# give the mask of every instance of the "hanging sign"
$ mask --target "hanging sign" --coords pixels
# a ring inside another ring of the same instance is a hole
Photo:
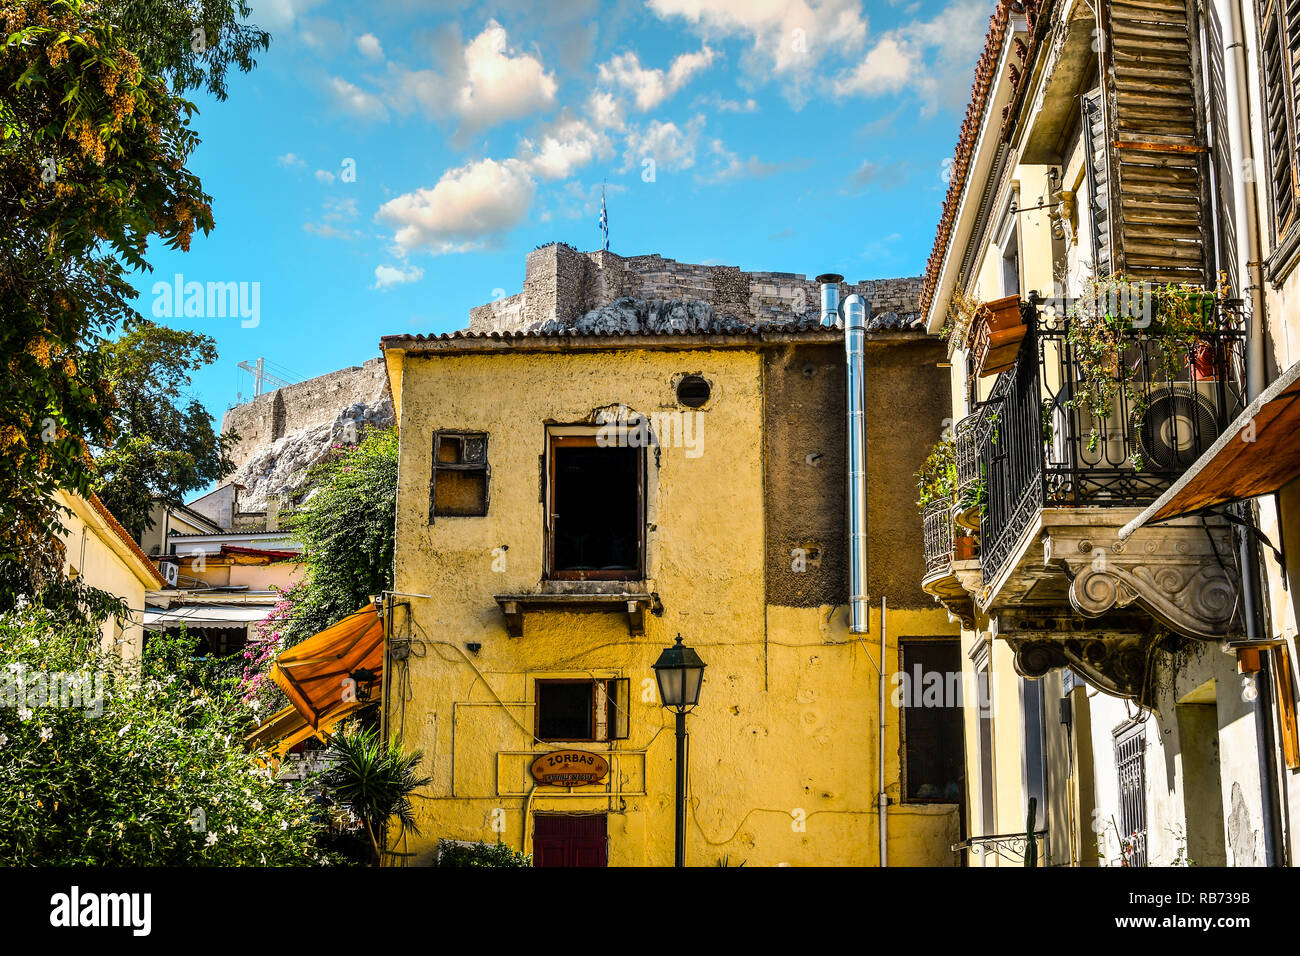
[[[531,774],[539,784],[558,786],[576,786],[597,783],[604,779],[609,769],[607,761],[598,754],[574,750],[560,750],[538,756],[531,764]]]

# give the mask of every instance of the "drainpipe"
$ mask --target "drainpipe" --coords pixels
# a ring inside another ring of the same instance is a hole
[[[867,462],[865,426],[864,351],[867,305],[862,295],[852,294],[843,303],[846,361],[847,411],[847,468],[849,543],[849,632],[856,634],[869,633],[869,611],[867,591]],[[839,315],[839,284],[844,278],[836,273],[816,277],[821,286],[822,327],[832,328]]]
[[[1243,20],[1239,0],[1228,2],[1229,34],[1224,54],[1230,60],[1224,72],[1229,157],[1233,170],[1233,216],[1245,238],[1245,275],[1250,306],[1247,334],[1247,401],[1253,400],[1264,387],[1264,352],[1262,322],[1264,308],[1257,195],[1253,187],[1254,176],[1243,175],[1255,170],[1245,56]],[[1276,767],[1273,758],[1272,698],[1267,657],[1264,653],[1257,683],[1258,696],[1254,708],[1261,791],[1261,809],[1265,842],[1266,866],[1277,866],[1282,843]],[[1258,550],[1249,535],[1238,529],[1243,613],[1248,641],[1257,641],[1263,637]]]
[[[881,603],[880,642],[880,665],[878,669],[879,686],[878,773],[879,864],[883,868],[888,866],[887,840],[888,836],[887,811],[889,800],[886,788],[885,765],[885,686],[884,672],[886,653],[886,621],[887,599],[882,595]]]

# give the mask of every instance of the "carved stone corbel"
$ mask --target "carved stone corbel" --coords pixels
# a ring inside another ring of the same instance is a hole
[[[1045,566],[1061,569],[1070,580],[1069,601],[1080,614],[1092,618],[1135,605],[1178,633],[1202,640],[1220,640],[1228,637],[1236,607],[1238,580],[1235,567],[1219,561],[1232,559],[1231,530],[1223,523],[1202,526],[1198,523],[1142,527],[1128,541],[1119,541],[1114,528],[1078,526],[1046,529],[1042,539]]]

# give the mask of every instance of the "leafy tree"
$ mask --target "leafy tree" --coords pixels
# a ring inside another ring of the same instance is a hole
[[[293,597],[293,610],[283,630],[284,647],[289,647],[339,621],[368,602],[370,596],[391,587],[394,550],[398,456],[398,439],[396,429],[370,429],[356,447],[337,446],[330,457],[312,471],[309,482],[313,490],[303,506],[286,518],[284,525],[303,543],[306,571],[301,589]]]
[[[381,863],[383,849],[387,846],[390,826],[395,821],[402,831],[418,834],[411,797],[415,791],[429,784],[432,778],[419,776],[417,768],[423,757],[422,751],[404,753],[400,740],[383,741],[374,729],[345,728],[331,738],[326,758],[335,761],[334,766],[324,772],[321,779],[328,792],[360,819],[370,841],[376,865]]]
[[[210,199],[186,164],[199,139],[190,124],[194,108],[179,92],[199,86],[224,96],[226,69],[252,67],[252,53],[269,42],[265,34],[237,24],[248,12],[244,3],[125,0],[98,5],[79,0],[0,0],[0,316],[0,351],[6,363],[0,382],[0,564],[0,587],[6,595],[33,589],[33,582],[58,572],[61,562],[55,538],[62,525],[49,493],[60,487],[90,492],[94,468],[91,447],[108,447],[113,434],[114,397],[97,348],[104,333],[136,315],[127,268],[147,270],[146,245],[155,235],[171,248],[188,249],[193,232],[213,228]],[[161,23],[173,28],[184,20],[205,24],[206,41],[201,50],[157,30]]]
[[[249,725],[249,710],[236,699],[231,682],[207,670],[192,657],[193,642],[159,635],[152,639],[138,672],[101,646],[98,628],[72,622],[53,611],[32,607],[0,617],[0,696],[8,706],[0,707],[0,863],[7,865],[308,865],[334,862],[334,855],[321,848],[327,831],[311,797],[303,788],[279,782],[241,744]]]
[[[149,512],[153,495],[173,504],[181,504],[185,494],[226,476],[234,467],[228,453],[237,436],[216,434],[212,417],[196,398],[182,404],[182,390],[190,384],[190,373],[217,359],[215,341],[207,335],[173,329],[143,319],[132,322],[122,336],[104,347],[106,372],[116,399],[114,441],[98,458],[97,491],[101,499],[134,537],[151,526]]]

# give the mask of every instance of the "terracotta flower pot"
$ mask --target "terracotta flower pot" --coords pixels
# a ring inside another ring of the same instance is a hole
[[[1000,373],[1014,366],[1026,329],[1021,316],[1021,303],[1018,295],[1014,295],[982,304],[977,313],[971,339],[978,375],[984,377]]]
[[[1217,380],[1216,358],[1214,344],[1207,342],[1200,342],[1193,348],[1193,368],[1195,379],[1202,381],[1212,381]]]
[[[972,536],[956,536],[953,543],[954,547],[953,561],[964,561],[975,560],[978,556],[978,539]]]

